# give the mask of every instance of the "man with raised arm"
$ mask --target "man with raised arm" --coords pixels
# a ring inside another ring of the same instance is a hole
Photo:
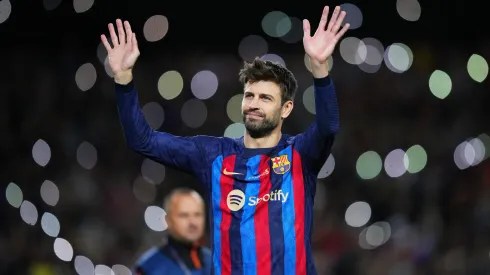
[[[329,9],[328,5],[324,10],[317,30],[312,37],[308,20],[303,20],[304,32],[303,43],[305,52],[309,56],[314,85],[316,118],[305,132],[294,136],[283,134],[281,130],[283,122],[290,114],[294,105],[293,101],[298,86],[295,78],[289,70],[278,64],[257,59],[245,64],[238,77],[245,89],[241,107],[246,130],[243,137],[235,139],[223,137],[197,136],[183,137],[153,130],[145,120],[140,107],[132,73],[132,69],[139,55],[137,40],[128,22],[116,21],[117,35],[113,25],[109,24],[110,37],[114,46],[110,46],[105,35],[100,36],[108,52],[109,63],[114,75],[118,111],[128,146],[135,151],[162,164],[190,173],[199,179],[209,190],[213,262],[213,274],[222,275],[270,275],[294,274],[317,275],[313,259],[311,241],[316,178],[319,171],[329,155],[335,136],[339,129],[339,114],[335,88],[328,71],[327,58],[331,56],[337,43],[347,30],[349,23],[340,28],[346,13],[335,7],[331,19],[327,20]]]

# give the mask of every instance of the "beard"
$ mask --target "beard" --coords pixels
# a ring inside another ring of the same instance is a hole
[[[272,115],[271,117],[267,117],[265,114],[261,113],[256,110],[248,110],[244,111],[242,116],[245,127],[249,135],[254,139],[258,138],[262,138],[270,135],[273,130],[277,128],[280,122],[280,110]],[[247,118],[248,113],[258,114],[262,117],[258,119],[256,118]]]

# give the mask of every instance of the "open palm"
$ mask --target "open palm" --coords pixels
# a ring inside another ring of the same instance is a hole
[[[116,23],[118,31],[118,36],[116,34],[113,24],[108,24],[111,40],[113,47],[111,47],[105,35],[101,35],[101,39],[108,53],[109,65],[114,74],[117,74],[123,72],[128,71],[132,69],[140,53],[138,48],[137,41],[135,35],[132,31],[129,22],[125,21],[124,26],[121,20],[117,18]]]
[[[339,30],[346,15],[345,11],[340,12],[340,7],[336,7],[329,22],[327,27],[326,27],[328,19],[329,8],[327,5],[323,11],[321,19],[318,28],[313,36],[311,36],[310,22],[306,18],[303,22],[304,34],[303,43],[306,54],[311,58],[309,59],[322,63],[326,63],[327,58],[331,56],[337,43],[347,30],[349,28],[349,24],[345,24],[339,32]]]

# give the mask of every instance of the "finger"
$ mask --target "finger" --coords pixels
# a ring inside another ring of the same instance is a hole
[[[333,27],[337,20],[340,9],[340,8],[338,5],[334,10],[334,11],[331,18],[327,28],[327,31],[331,31],[332,27]]]
[[[111,24],[113,23],[109,24],[109,30],[113,46],[119,45],[118,38],[117,38],[113,24]]]
[[[132,40],[133,50],[138,50],[138,45],[135,33],[132,33]]]
[[[327,6],[325,6],[322,14],[320,22],[318,28],[316,32],[321,31],[319,30],[324,31],[328,20],[329,7]]]
[[[125,34],[122,22],[120,19],[118,19],[116,20],[117,30],[118,28],[119,43],[123,45],[126,43]]]
[[[310,24],[308,20],[306,19],[304,19],[303,22],[304,38],[308,38],[311,37],[311,33]]]
[[[350,25],[348,22],[347,24],[345,24],[341,30],[337,33],[335,37],[337,40],[338,41],[339,41],[341,37],[345,34],[345,32],[349,29]]]
[[[125,21],[124,24],[126,35],[126,42],[129,46],[131,44],[132,40],[132,35],[133,37],[131,27],[128,21]]]
[[[103,44],[107,51],[108,53],[111,49],[112,51],[112,48],[109,43],[105,35],[101,35],[101,40]]]
[[[332,31],[333,33],[337,33],[340,28],[341,25],[346,15],[346,12],[344,11],[342,11],[339,16],[334,26],[333,25]]]

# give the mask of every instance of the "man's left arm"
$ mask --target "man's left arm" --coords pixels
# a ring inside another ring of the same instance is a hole
[[[304,133],[297,136],[295,142],[295,146],[308,170],[316,175],[320,170],[330,153],[335,137],[339,130],[339,111],[335,87],[331,78],[328,74],[314,73],[314,87],[315,109],[316,115],[315,120]]]
[[[335,136],[339,130],[339,112],[335,88],[332,80],[329,75],[328,66],[328,59],[332,54],[337,43],[350,26],[347,22],[341,29],[341,26],[346,14],[338,5],[334,10],[330,19],[328,21],[329,7],[325,5],[319,25],[313,36],[311,36],[310,24],[308,20],[303,20],[303,28],[304,30],[303,43],[306,53],[310,59],[311,71],[314,78],[314,92],[316,116],[315,121],[306,132],[297,136],[295,142],[295,148],[300,154],[304,164],[309,172],[317,175],[329,155]]]

